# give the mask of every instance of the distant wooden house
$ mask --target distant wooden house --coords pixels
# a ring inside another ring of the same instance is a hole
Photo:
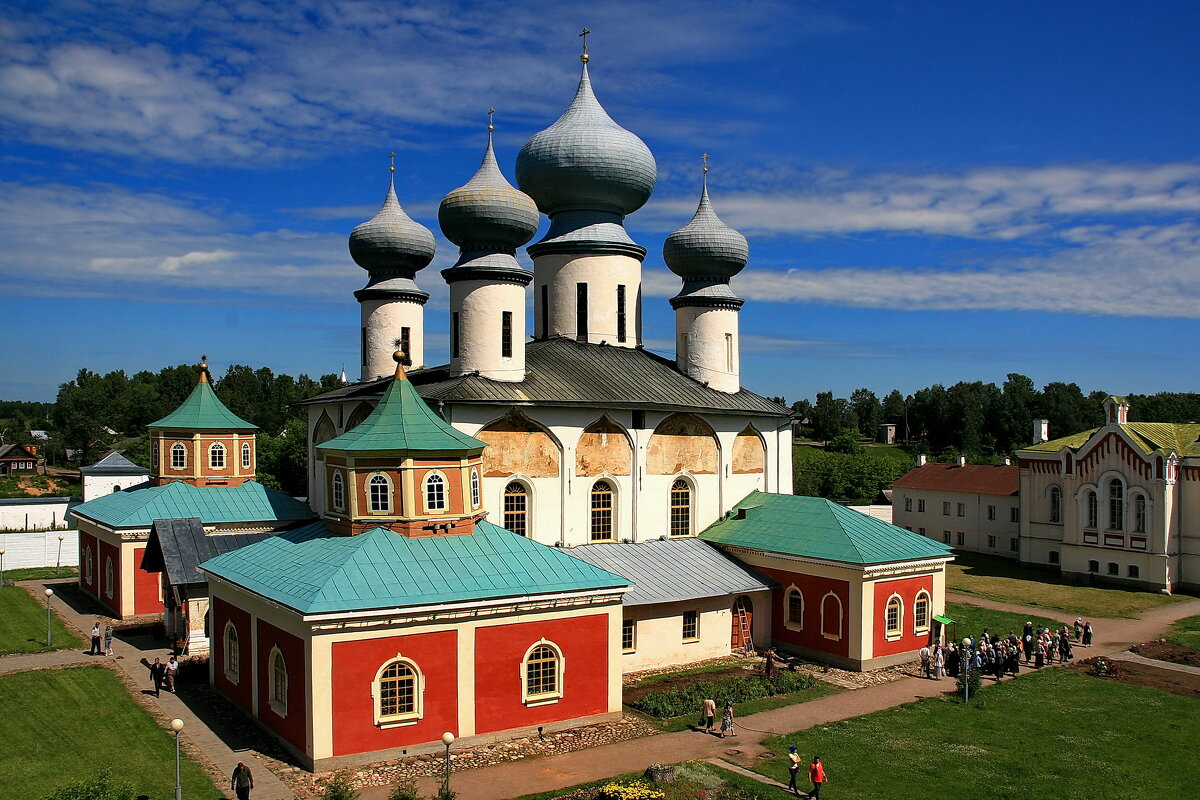
[[[9,445],[0,445],[0,475],[19,474],[38,474],[44,470],[44,461],[37,456],[37,446],[31,445],[7,444]]]

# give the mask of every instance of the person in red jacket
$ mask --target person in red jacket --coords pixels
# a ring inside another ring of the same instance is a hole
[[[818,756],[814,756],[809,768],[809,778],[813,785],[813,789],[809,796],[811,798],[819,798],[820,794],[821,788],[826,779],[825,772],[823,764]]]

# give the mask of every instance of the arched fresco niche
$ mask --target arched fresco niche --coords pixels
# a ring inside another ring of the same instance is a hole
[[[312,437],[312,445],[317,446],[336,437],[336,430],[331,418],[323,411],[315,426]]]
[[[647,469],[650,474],[671,475],[686,471],[692,474],[716,474],[718,465],[718,451],[717,440],[712,428],[697,416],[685,413],[677,413],[663,420],[656,429],[649,442],[647,453]]]
[[[519,473],[530,478],[559,476],[559,447],[546,430],[522,415],[514,414],[492,422],[479,431],[475,437],[489,444],[482,454],[483,469],[485,477],[505,477]]]
[[[356,406],[347,421],[346,431],[351,430],[365,420],[370,414],[374,408],[372,404],[365,401]]]
[[[594,422],[585,429],[576,448],[576,474],[581,477],[594,477],[605,473],[616,476],[623,476],[631,474],[632,450],[630,441],[624,429],[606,416]]]
[[[760,474],[764,472],[765,464],[765,449],[762,439],[752,425],[748,425],[735,438],[732,454],[732,473],[737,474]]]

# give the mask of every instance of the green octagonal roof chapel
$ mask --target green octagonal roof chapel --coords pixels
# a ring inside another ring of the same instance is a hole
[[[235,430],[256,431],[258,427],[242,419],[230,411],[217,396],[208,380],[207,366],[202,364],[199,381],[188,397],[175,411],[163,418],[148,425],[149,428],[162,428],[208,430]]]

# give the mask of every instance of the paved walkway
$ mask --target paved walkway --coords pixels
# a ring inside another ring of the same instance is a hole
[[[235,751],[214,733],[179,697],[164,690],[159,698],[147,696],[168,719],[177,718],[184,720],[182,738],[204,753],[223,775],[230,776],[238,762],[245,761],[252,767],[255,781],[254,800],[294,800],[295,796],[289,787],[264,765],[253,760],[253,751]],[[144,636],[126,637],[119,632],[112,642],[114,657],[106,660],[113,662],[138,685],[148,689],[154,688],[147,669],[141,659],[167,658],[171,653],[165,643],[154,643]],[[90,663],[105,657],[87,655],[86,651],[56,651],[48,653],[0,658],[0,672]],[[86,642],[90,643],[89,632],[95,620],[99,619],[103,625],[114,621],[110,618],[72,606],[72,597],[59,594],[53,608],[64,621],[78,629]],[[40,595],[45,585],[53,586],[64,581],[21,581]],[[218,781],[217,789],[233,796],[226,782]]]
[[[1112,660],[1136,663],[1162,669],[1195,675],[1200,675],[1200,667],[1148,658],[1128,651],[1114,653],[1109,656]]]

